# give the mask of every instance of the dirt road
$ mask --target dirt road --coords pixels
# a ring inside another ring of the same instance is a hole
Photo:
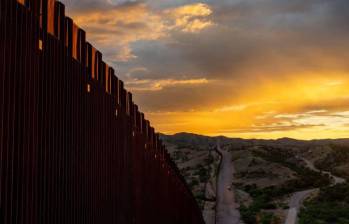
[[[296,224],[297,222],[298,213],[305,199],[314,192],[318,190],[319,189],[311,189],[307,190],[298,192],[295,192],[292,196],[289,203],[289,209],[285,223],[286,224]],[[333,182],[330,186],[334,185],[346,182],[347,181],[343,178],[342,178],[335,176],[331,173],[326,171],[322,171],[322,172],[327,174],[332,178]],[[306,163],[307,167],[312,170],[317,172],[321,172],[314,165],[313,163],[308,160],[304,158],[301,159]]]
[[[218,141],[217,146],[217,150],[221,153],[222,159],[218,178],[217,193],[217,197],[216,220],[216,224],[238,224],[242,223],[240,219],[239,205],[236,203],[235,192],[233,186],[231,186],[234,172],[234,168],[233,166],[231,153],[221,149]]]
[[[321,171],[315,167],[313,163],[308,160],[303,158],[304,163],[305,162],[307,167],[312,170],[317,172],[321,172],[327,174],[331,177],[333,181],[332,185],[334,185],[346,182],[347,181],[343,178],[335,176],[330,172],[326,171]]]
[[[285,224],[293,224],[297,223],[297,221],[298,213],[302,205],[304,200],[311,194],[317,190],[318,189],[312,189],[303,191],[297,192],[295,192],[292,196],[288,205],[289,205],[289,208]]]

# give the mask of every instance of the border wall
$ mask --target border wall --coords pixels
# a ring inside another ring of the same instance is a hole
[[[86,34],[70,18],[65,16],[65,7],[62,3],[51,0],[0,0],[0,223],[9,224],[100,224],[115,223],[126,224],[130,223],[173,224],[203,224],[201,212],[191,192],[163,146],[157,134],[132,100],[132,94],[125,90],[123,82],[116,77],[114,69],[104,62],[101,53],[86,41]]]

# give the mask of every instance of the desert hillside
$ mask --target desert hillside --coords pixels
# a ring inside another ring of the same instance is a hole
[[[294,208],[298,211],[299,222],[305,221],[301,219],[309,218],[307,203],[314,207],[322,199],[318,197],[325,192],[330,192],[332,188],[341,185],[346,185],[345,181],[349,179],[349,139],[303,141],[286,138],[275,140],[250,140],[220,137],[209,137],[185,133],[181,133],[171,136],[163,135],[162,138],[172,157],[177,164],[203,210],[204,215],[207,223],[214,223],[216,203],[217,176],[219,172],[220,156],[216,149],[218,138],[222,149],[230,153],[234,171],[231,186],[225,186],[234,191],[243,223],[284,223],[291,219],[289,211]],[[348,188],[342,187],[343,191]]]

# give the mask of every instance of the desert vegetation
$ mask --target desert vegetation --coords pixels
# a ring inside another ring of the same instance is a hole
[[[308,223],[317,224],[329,223],[344,224],[349,224],[349,184],[340,184],[334,186],[321,188],[320,192],[318,196],[306,202],[304,207],[301,211],[299,217],[299,223],[302,224],[310,224]]]
[[[300,141],[286,138],[277,140],[250,140],[221,138],[221,147],[229,151],[232,155],[232,161],[236,170],[232,184],[235,186],[241,217],[245,224],[254,224],[258,223],[269,224],[284,223],[289,207],[290,198],[297,192],[312,189],[320,189],[305,204],[299,216],[301,224],[333,223],[348,224],[348,184],[333,186],[333,179],[323,171],[328,171],[337,176],[347,178],[349,177],[349,149],[347,140],[330,140]],[[177,135],[164,137],[164,141],[174,159],[188,183],[205,214],[208,204],[210,211],[215,212],[215,184],[220,158],[213,150],[217,138],[181,133]],[[311,162],[317,169],[310,168],[304,159]],[[315,221],[308,221],[314,219]]]

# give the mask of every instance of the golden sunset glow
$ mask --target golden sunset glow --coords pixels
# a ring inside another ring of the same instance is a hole
[[[348,137],[349,127],[349,110],[347,111],[346,104],[349,100],[349,90],[347,87],[349,84],[349,79],[339,75],[337,80],[320,77],[316,78],[312,76],[310,80],[288,80],[284,83],[272,83],[267,81],[253,91],[244,93],[241,96],[232,98],[231,106],[226,106],[214,108],[210,110],[205,110],[165,113],[150,113],[149,115],[152,121],[156,123],[157,128],[169,134],[183,131],[199,133],[207,135],[223,135],[233,137],[256,138],[278,138],[287,136],[302,139],[325,138],[341,138]]]
[[[180,132],[190,132],[207,135],[222,135],[233,137],[274,139],[284,137],[303,139],[336,138],[349,137],[349,47],[347,23],[349,6],[342,1],[332,1],[322,5],[320,1],[291,1],[280,4],[274,0],[216,1],[201,2],[197,1],[171,1],[167,0],[129,1],[108,0],[102,1],[70,1],[66,0],[70,13],[83,28],[91,35],[86,37],[104,53],[106,61],[118,68],[118,76],[125,81],[126,87],[133,92],[135,101],[155,127],[157,131],[169,134]]]

